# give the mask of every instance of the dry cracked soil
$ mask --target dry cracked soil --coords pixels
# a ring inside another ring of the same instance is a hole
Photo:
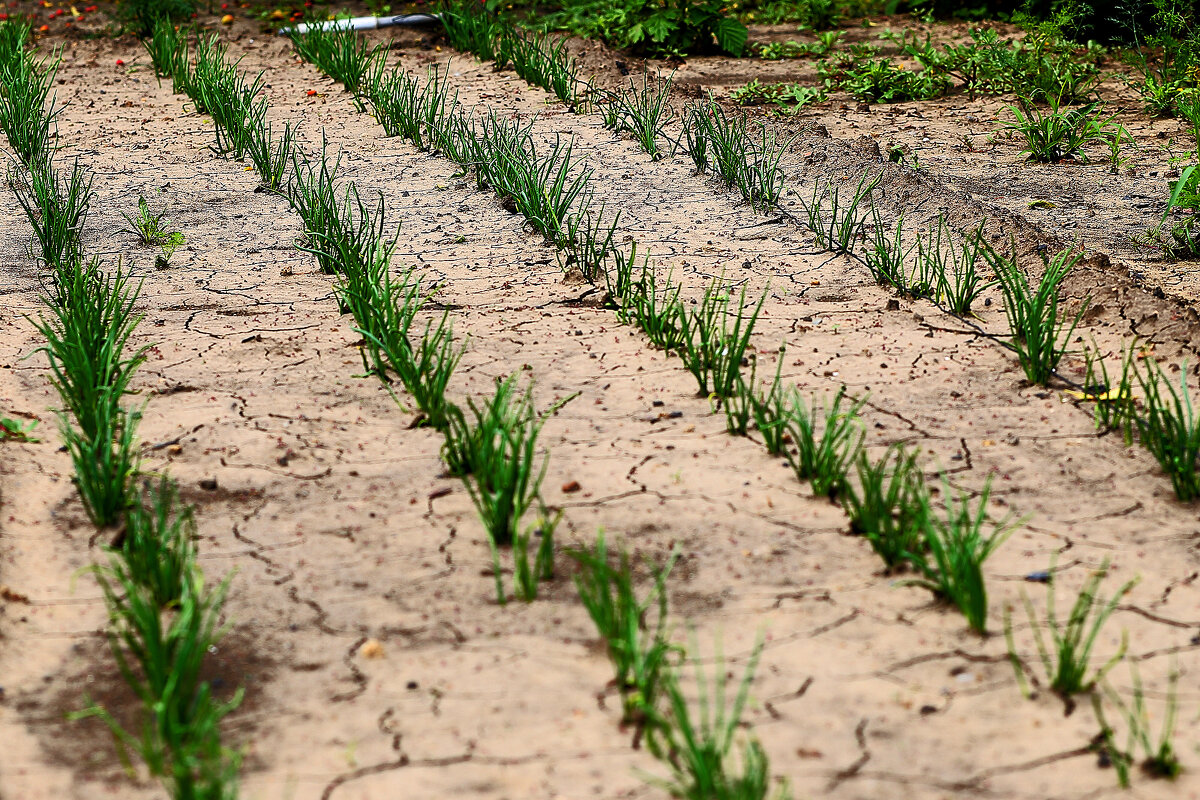
[[[597,304],[595,288],[565,278],[552,248],[448,162],[389,137],[335,85],[295,58],[287,42],[244,29],[229,38],[245,69],[264,70],[273,121],[299,123],[304,150],[340,154],[340,177],[383,197],[388,229],[399,234],[394,268],[414,267],[432,284],[468,349],[450,389],[455,398],[488,396],[496,379],[519,372],[532,382],[538,407],[578,394],[545,424],[546,501],[562,510],[561,546],[589,546],[600,529],[652,564],[680,554],[669,581],[674,637],[709,668],[719,652],[736,680],[759,636],[765,642],[746,721],[798,798],[1089,798],[1124,795],[1091,746],[1099,727],[1087,701],[1070,713],[1050,692],[1023,697],[1002,633],[1005,608],[1013,608],[1014,641],[1032,676],[1044,679],[1021,596],[1044,613],[1046,586],[1030,579],[1053,566],[1060,613],[1092,572],[1110,563],[1105,592],[1140,577],[1096,642],[1098,663],[1128,643],[1156,723],[1164,714],[1169,672],[1180,671],[1177,748],[1186,770],[1174,784],[1135,775],[1134,797],[1194,797],[1200,794],[1200,603],[1197,508],[1179,503],[1151,456],[1095,429],[1089,412],[1061,391],[1028,385],[1014,357],[994,340],[1006,333],[1000,294],[991,289],[974,326],[878,288],[860,264],[825,252],[786,214],[759,215],[676,158],[654,162],[591,115],[574,115],[510,73],[400,33],[393,56],[415,72],[446,61],[461,102],[529,118],[540,141],[572,136],[601,199],[623,212],[619,230],[696,299],[712,279],[766,300],[753,340],[761,377],[776,367],[807,396],[826,398],[842,386],[861,399],[868,447],[877,454],[895,442],[919,448],[932,481],[977,495],[992,480],[991,514],[1025,522],[987,564],[991,635],[971,634],[960,615],[888,573],[836,506],[813,493],[751,439],[732,437],[685,369]],[[249,167],[212,154],[212,123],[155,80],[135,42],[68,41],[60,77],[62,158],[78,157],[96,177],[87,248],[142,280],[137,343],[151,346],[136,385],[146,409],[140,432],[149,469],[169,471],[197,511],[202,568],[213,580],[232,573],[227,635],[210,658],[217,692],[246,691],[226,735],[245,750],[245,798],[631,798],[663,795],[643,779],[663,771],[622,729],[608,662],[571,583],[572,562],[560,553],[556,577],[533,604],[494,602],[488,544],[462,483],[443,474],[437,434],[420,427],[362,367],[352,323],[339,313],[331,282],[295,244],[304,228],[282,199],[260,190]],[[52,410],[57,404],[31,318],[43,309],[24,216],[9,191],[1,192],[0,407],[39,422],[39,442],[0,444],[0,797],[15,800],[160,797],[156,783],[124,770],[102,722],[65,717],[95,699],[127,719],[133,703],[107,651],[103,598],[84,568],[103,556],[74,493]],[[815,109],[788,153],[786,210],[821,180],[852,182],[867,168],[884,173],[881,212],[923,223],[941,211],[961,225],[985,219],[991,240],[1015,239],[1024,255],[1079,238],[1070,220],[1100,208],[1090,253],[1066,284],[1069,308],[1091,299],[1079,336],[1111,353],[1136,335],[1169,365],[1191,370],[1200,341],[1187,269],[1135,264],[1104,220],[1125,220],[1103,192],[1135,194],[1094,169],[1068,179],[1082,200],[1048,219],[1021,201],[1048,168],[1023,166],[1013,143],[958,161],[937,142],[961,124],[935,107],[859,110]],[[161,206],[188,239],[165,270],[124,230],[140,195]],[[921,173],[880,158],[880,138],[920,134],[933,142]],[[681,66],[679,85],[712,86],[718,59]],[[594,45],[576,47],[606,82],[621,81],[610,56]],[[1110,678],[1127,695],[1133,680],[1125,663]]]

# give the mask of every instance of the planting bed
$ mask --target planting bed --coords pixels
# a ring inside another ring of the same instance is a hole
[[[999,290],[988,289],[971,324],[877,286],[861,263],[820,249],[810,233],[777,213],[760,214],[694,172],[685,156],[655,162],[592,115],[575,115],[513,75],[403,32],[392,57],[415,72],[450,59],[449,82],[464,104],[530,119],[538,145],[571,136],[601,200],[621,211],[617,239],[636,242],[690,303],[714,277],[764,303],[752,340],[760,379],[780,371],[806,398],[831,396],[841,385],[859,399],[870,452],[901,442],[918,450],[933,485],[979,493],[992,478],[991,515],[1027,520],[987,562],[990,635],[971,633],[961,615],[882,567],[842,511],[751,440],[732,436],[675,355],[665,355],[601,304],[602,290],[562,273],[553,248],[450,162],[389,137],[338,86],[295,57],[289,42],[244,31],[230,38],[243,70],[263,70],[273,123],[296,122],[305,154],[341,153],[339,178],[383,196],[388,232],[399,230],[393,267],[413,266],[431,282],[467,348],[448,393],[480,401],[513,372],[532,382],[538,409],[579,393],[547,421],[539,443],[551,454],[543,494],[562,514],[559,548],[591,546],[599,529],[631,550],[638,580],[679,552],[667,581],[673,638],[710,668],[718,647],[736,681],[760,635],[765,641],[745,720],[797,797],[1092,797],[1121,792],[1094,745],[1100,726],[1086,699],[1071,709],[1046,689],[1024,699],[1003,636],[1005,608],[1012,607],[1016,650],[1046,685],[1021,593],[1045,616],[1044,572],[1053,567],[1060,614],[1094,571],[1111,562],[1103,594],[1140,575],[1096,641],[1097,667],[1128,641],[1156,727],[1166,711],[1170,672],[1179,670],[1177,750],[1185,770],[1175,783],[1133,775],[1140,795],[1189,797],[1200,793],[1199,603],[1196,505],[1181,504],[1150,454],[1094,427],[1088,404],[1026,381],[1015,357],[993,339],[1008,334]],[[200,565],[211,579],[234,572],[225,612],[231,626],[206,665],[218,696],[242,686],[246,698],[225,724],[224,740],[245,750],[242,796],[255,798],[638,797],[664,794],[642,778],[665,772],[620,724],[621,706],[604,650],[570,580],[577,567],[562,551],[537,602],[496,604],[489,547],[462,481],[444,474],[439,438],[363,370],[360,335],[339,311],[333,281],[293,246],[305,229],[285,200],[261,190],[250,166],[211,154],[212,122],[155,79],[144,54],[129,42],[68,42],[60,75],[60,143],[95,175],[95,198],[84,239],[88,252],[124,262],[143,283],[137,341],[152,346],[134,382],[146,407],[139,431],[149,469],[168,469],[197,513]],[[37,443],[0,442],[0,742],[0,798],[160,797],[158,785],[124,771],[103,722],[64,718],[95,699],[126,720],[136,706],[106,648],[101,591],[80,569],[98,559],[99,538],[80,507],[50,409],[57,407],[34,326],[42,291],[26,251],[28,227],[10,193],[0,193],[3,285],[0,390],[5,415],[40,420]],[[853,185],[866,170],[884,172],[878,210],[923,224],[940,210],[961,227],[988,218],[988,241],[1015,239],[1024,265],[1040,273],[1039,245],[1055,251],[1081,235],[1092,252],[1064,284],[1068,311],[1093,298],[1076,335],[1110,353],[1137,335],[1171,371],[1197,363],[1196,291],[1187,266],[1141,262],[1119,234],[1154,223],[1160,204],[1132,223],[1114,198],[1162,197],[1161,163],[1145,148],[1134,159],[1140,176],[1109,177],[1104,167],[1030,167],[1004,141],[973,155],[949,151],[964,119],[990,131],[998,102],[946,102],[861,111],[836,107],[809,112],[831,135],[801,127],[785,161],[784,211],[827,179]],[[188,239],[164,270],[123,228],[140,195],[163,208]],[[695,59],[677,72],[676,86],[720,86],[725,63]],[[912,147],[926,171],[886,163],[861,133]],[[1029,209],[1059,184],[1086,198],[1080,208]],[[589,44],[583,62],[614,88],[620,79]],[[1126,696],[1135,680],[1123,663],[1108,678]],[[1061,372],[1082,381],[1082,361],[1069,355]]]

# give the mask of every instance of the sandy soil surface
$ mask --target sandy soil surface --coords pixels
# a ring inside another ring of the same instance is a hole
[[[462,484],[441,473],[436,435],[419,428],[361,368],[354,331],[337,312],[330,280],[292,246],[302,227],[283,201],[256,190],[254,173],[210,153],[211,124],[155,80],[130,42],[69,43],[62,72],[62,143],[97,175],[88,243],[143,277],[141,342],[154,344],[138,386],[148,404],[141,430],[150,466],[169,470],[197,506],[203,565],[213,579],[235,570],[228,610],[233,629],[212,660],[218,689],[247,691],[228,731],[247,751],[246,798],[608,798],[654,796],[638,773],[661,771],[620,729],[608,664],[571,584],[568,557],[542,600],[500,607],[493,601],[489,551]],[[588,546],[600,527],[652,562],[682,552],[669,584],[675,635],[708,663],[719,639],[732,672],[739,671],[759,633],[767,640],[747,720],[798,797],[924,797],[1080,798],[1122,794],[1089,747],[1098,727],[1086,702],[1068,716],[1057,697],[1022,698],[1001,635],[971,635],[960,616],[886,573],[837,507],[812,493],[752,441],[730,437],[685,370],[586,299],[590,288],[564,280],[551,249],[446,162],[388,138],[329,81],[293,58],[286,43],[245,31],[234,38],[245,68],[265,69],[273,119],[300,121],[309,153],[324,135],[342,155],[342,177],[383,193],[389,225],[401,227],[395,266],[414,265],[435,282],[469,348],[451,390],[456,397],[489,395],[495,378],[522,371],[534,384],[539,407],[580,391],[546,426],[547,500],[563,509],[562,545]],[[1195,508],[1180,505],[1149,455],[1095,432],[1089,415],[1057,391],[1027,386],[1014,359],[991,340],[925,304],[897,301],[851,261],[819,252],[809,236],[780,218],[759,216],[676,161],[653,162],[590,116],[574,117],[514,77],[455,54],[451,75],[463,101],[528,115],[539,135],[573,134],[602,198],[624,210],[621,235],[635,238],[695,298],[713,277],[768,295],[754,341],[766,375],[784,342],[784,376],[816,397],[844,386],[869,400],[863,416],[872,449],[903,441],[922,449],[931,475],[942,466],[954,486],[977,492],[994,476],[994,512],[1030,518],[988,564],[993,632],[1023,592],[1044,609],[1044,586],[1025,580],[1056,560],[1060,606],[1107,559],[1113,564],[1107,590],[1136,575],[1142,578],[1096,644],[1105,659],[1127,634],[1156,716],[1162,713],[1168,671],[1182,670],[1178,748],[1186,768],[1196,766],[1200,627]],[[41,443],[1,445],[0,582],[7,587],[0,605],[0,798],[157,797],[157,786],[124,773],[101,723],[63,719],[93,697],[120,711],[130,706],[102,637],[105,613],[94,583],[76,571],[101,556],[72,490],[50,410],[55,404],[29,315],[39,313],[38,285],[25,252],[27,224],[7,191],[0,240],[6,310],[0,342],[0,393],[6,412],[40,418]],[[1096,296],[1081,335],[1110,349],[1136,330],[1179,363],[1193,350],[1194,310],[1135,279],[1113,254],[1095,256],[1071,281],[1072,302]],[[800,193],[818,179],[850,179],[876,156],[829,125],[833,138],[808,133],[788,173]],[[928,176],[887,166],[886,212],[918,202],[970,219],[991,198],[954,188],[931,160]],[[140,194],[164,204],[188,241],[164,271],[120,229]],[[1019,236],[1023,250],[1069,235],[1013,204],[1009,214],[989,214],[989,236]],[[1200,791],[1194,768],[1173,785],[1135,776],[1137,796],[1195,797]],[[395,56],[413,70],[449,57],[410,38]],[[1017,609],[1017,646],[1038,674],[1032,633]],[[995,293],[979,324],[1000,335],[1005,322]],[[1122,664],[1112,682],[1128,692],[1131,675]]]

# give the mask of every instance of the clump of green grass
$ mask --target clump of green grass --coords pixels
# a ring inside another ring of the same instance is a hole
[[[441,20],[450,43],[454,49],[474,54],[484,61],[498,60],[497,46],[501,44],[504,27],[498,16],[485,8],[482,4],[466,0],[443,0],[438,4],[437,13]]]
[[[652,80],[648,71],[643,73],[640,85],[631,78],[628,87],[609,95],[604,115],[606,127],[630,133],[646,153],[653,159],[661,158],[663,154],[659,144],[666,126],[674,115],[670,102],[672,77]]]
[[[57,53],[39,61],[28,51],[20,49],[8,59],[0,62],[0,83],[4,90],[0,95],[0,128],[20,161],[28,167],[47,164],[53,153],[57,133],[55,120],[59,112],[51,94],[60,61]]]
[[[749,690],[761,653],[761,639],[755,645],[731,704],[726,697],[727,668],[718,648],[711,677],[706,675],[700,661],[696,659],[695,678],[699,697],[694,705],[689,700],[673,670],[664,685],[668,712],[662,724],[647,729],[647,746],[651,753],[668,767],[671,774],[667,779],[650,778],[651,783],[664,789],[673,797],[689,800],[765,800],[769,797],[785,800],[791,796],[786,780],[773,792],[767,755],[756,738],[749,736],[742,741],[740,765],[734,759],[733,752],[749,697]]]
[[[1044,271],[1042,279],[1035,290],[1017,263],[1015,248],[1007,257],[984,244],[983,255],[994,269],[1004,296],[1005,310],[1012,336],[1010,342],[1028,379],[1038,385],[1047,385],[1064,356],[1071,338],[1087,307],[1086,300],[1073,317],[1065,316],[1060,306],[1059,287],[1070,271],[1082,257],[1081,253],[1066,249],[1051,257],[1043,255]]]
[[[76,159],[69,177],[63,179],[49,162],[37,164],[26,170],[12,170],[9,174],[9,182],[34,232],[37,258],[43,267],[51,270],[51,277],[56,279],[61,269],[82,260],[82,231],[88,214],[92,192],[92,178]],[[56,303],[62,301],[60,286],[54,285],[50,293]]]
[[[747,115],[743,113],[731,116],[710,97],[706,102],[692,105],[684,112],[681,141],[699,172],[713,171],[729,189],[737,188],[744,198],[755,210],[766,212],[778,204],[783,182],[781,159],[791,141],[779,142],[762,122],[757,125],[757,138],[752,134]]]
[[[931,225],[927,235],[917,237],[918,260],[922,264],[918,268],[926,285],[932,289],[931,299],[942,304],[953,314],[960,316],[972,315],[972,306],[982,293],[992,285],[980,274],[977,266],[984,246],[982,225],[965,235],[961,244],[957,244],[946,223],[944,216],[939,215],[937,222]]]
[[[155,23],[150,35],[142,39],[142,43],[151,59],[152,66],[158,79],[171,78],[177,85],[174,91],[181,91],[189,71],[190,47],[187,35],[180,32],[172,22],[166,19],[159,19]]]
[[[799,479],[810,482],[815,495],[836,498],[845,490],[849,472],[861,448],[864,435],[858,414],[866,399],[848,400],[844,385],[835,394],[832,402],[827,405],[814,398],[807,407],[798,394],[792,394],[786,417],[786,432],[795,446],[795,453],[788,449],[785,454]]]
[[[220,623],[229,578],[215,588],[208,588],[194,565],[177,599],[166,614],[152,591],[132,578],[125,569],[95,571],[110,611],[110,646],[122,675],[144,705],[140,730],[128,731],[104,709],[95,705],[73,717],[99,716],[109,727],[125,760],[129,749],[139,754],[152,774],[163,779],[174,798],[233,798],[237,796],[237,774],[242,756],[220,745],[219,722],[241,703],[242,691],[225,703],[214,699],[211,685],[201,678],[201,667],[210,648],[214,648],[224,633]]]
[[[554,579],[555,532],[562,515],[561,511],[551,515],[548,509],[542,508],[537,525],[527,527],[525,531],[513,537],[513,583],[514,593],[518,598],[527,603],[537,599],[539,592],[539,583]],[[532,564],[529,558],[530,549],[535,536],[538,542]],[[503,604],[503,590],[501,585],[497,590]],[[493,543],[494,559],[497,550]]]
[[[342,84],[346,91],[352,95],[355,106],[360,112],[365,110],[363,95],[366,78],[371,71],[373,61],[383,60],[384,54],[382,46],[370,47],[356,31],[335,27],[310,26],[305,32],[298,32],[294,27],[289,34],[296,52],[305,60],[313,64],[322,72]]]
[[[972,629],[981,634],[986,633],[988,610],[986,585],[981,566],[1021,524],[1003,520],[991,523],[991,532],[985,535],[984,528],[988,522],[987,505],[991,489],[990,476],[979,495],[978,502],[973,509],[969,493],[953,493],[948,482],[943,479],[945,502],[945,519],[935,514],[926,515],[923,521],[925,529],[924,539],[929,552],[929,559],[917,565],[923,575],[911,582],[928,589],[938,597],[958,607]]]
[[[113,569],[124,572],[128,580],[145,588],[161,609],[171,608],[181,601],[187,583],[192,580],[196,554],[196,529],[193,507],[181,503],[176,485],[168,476],[161,476],[155,484],[149,482],[139,501],[133,503],[124,518],[125,525],[119,541],[113,544],[119,553],[119,560],[114,560]]]
[[[722,289],[719,281],[713,280],[696,309],[679,316],[681,346],[677,348],[685,367],[696,379],[700,394],[727,397],[734,393],[737,379],[748,350],[750,338],[766,297],[765,292],[753,307],[747,307],[744,286],[739,297],[736,310],[731,311],[731,295]]]
[[[1150,715],[1145,702],[1145,691],[1136,665],[1131,662],[1130,667],[1133,689],[1133,703],[1127,704],[1111,686],[1105,684],[1103,694],[1114,707],[1125,723],[1128,734],[1127,745],[1123,750],[1115,744],[1115,731],[1108,723],[1103,710],[1103,699],[1100,692],[1092,694],[1093,709],[1100,724],[1103,746],[1117,774],[1119,785],[1124,789],[1130,787],[1130,767],[1137,762],[1136,754],[1140,748],[1142,756],[1140,763],[1143,772],[1152,777],[1173,780],[1181,774],[1183,768],[1173,743],[1176,730],[1177,712],[1177,689],[1180,673],[1174,667],[1169,674],[1165,714],[1159,735],[1155,738],[1151,732]]]
[[[851,522],[851,531],[866,538],[889,570],[896,571],[911,567],[918,569],[926,566],[927,548],[925,537],[932,511],[922,472],[917,462],[919,453],[907,450],[901,445],[893,445],[876,461],[872,461],[865,451],[860,451],[856,460],[857,484],[849,483],[842,497],[842,503]]]
[[[1134,578],[1122,585],[1111,598],[1105,600],[1099,593],[1100,585],[1106,576],[1109,567],[1107,559],[1099,569],[1092,572],[1084,583],[1065,621],[1059,620],[1055,599],[1055,587],[1053,577],[1047,585],[1047,608],[1044,626],[1049,634],[1049,643],[1041,631],[1043,627],[1027,595],[1022,592],[1022,600],[1033,632],[1038,653],[1045,670],[1049,688],[1069,702],[1074,695],[1089,692],[1124,656],[1127,646],[1126,636],[1114,655],[1100,667],[1092,669],[1092,653],[1103,626],[1114,612],[1120,600],[1130,592],[1139,580]],[[1006,615],[1005,631],[1010,657],[1019,682],[1028,693],[1022,661],[1016,651],[1010,616]],[[1049,572],[1053,576],[1055,564],[1052,560]]]
[[[447,119],[457,107],[457,93],[450,95],[448,78],[449,66],[441,68],[436,65],[430,67],[424,82],[397,70],[384,72],[385,62],[381,57],[367,77],[364,91],[371,104],[374,115],[388,136],[400,136],[409,140],[421,150],[446,149]]]
[[[138,414],[127,414],[121,405],[134,372],[145,359],[145,347],[130,353],[125,350],[133,331],[143,318],[132,310],[139,291],[119,269],[111,274],[103,272],[97,260],[61,268],[56,282],[62,294],[62,302],[50,304],[51,317],[42,317],[34,324],[47,341],[42,350],[48,357],[53,383],[64,404],[63,430],[69,452],[75,463],[77,484],[90,518],[100,527],[115,523],[130,505],[129,485],[139,466],[134,436]]]
[[[522,518],[539,501],[541,485],[546,473],[549,457],[538,453],[537,440],[546,419],[576,395],[553,404],[547,411],[540,414],[534,410],[531,386],[523,392],[517,392],[515,375],[496,382],[495,394],[489,403],[478,405],[469,397],[468,410],[474,419],[469,421],[462,411],[451,409],[442,456],[451,470],[463,475],[469,492],[491,541],[498,546],[511,545],[520,528]]]
[[[573,550],[568,553],[580,566],[574,580],[581,600],[604,642],[615,672],[614,683],[623,698],[623,723],[635,726],[635,743],[645,732],[656,731],[661,723],[659,703],[664,684],[669,679],[672,655],[678,651],[668,639],[668,601],[666,583],[677,557],[674,551],[663,566],[651,569],[653,588],[641,599],[636,590],[628,552],[623,549],[619,552],[616,565],[611,564],[605,536],[601,530],[593,549]]]
[[[863,202],[868,200],[882,178],[881,173],[873,176],[864,173],[860,178],[847,202],[842,194],[842,188],[831,182],[816,185],[808,200],[800,199],[803,210],[801,221],[815,237],[819,246],[832,252],[850,253],[858,240],[863,236],[865,213],[862,207]]]
[[[1170,478],[1177,498],[1184,502],[1190,502],[1200,497],[1200,422],[1197,418],[1188,385],[1186,365],[1181,369],[1178,390],[1172,383],[1161,366],[1147,358],[1145,371],[1135,368],[1134,373],[1143,394],[1142,410],[1133,412],[1133,423],[1141,443],[1155,458]]]
[[[1113,121],[1115,115],[1103,117],[1104,105],[1092,103],[1076,108],[1063,109],[1055,97],[1049,101],[1049,111],[1045,114],[1034,105],[1008,106],[1015,120],[1003,128],[1019,135],[1025,140],[1025,147],[1022,151],[1032,162],[1055,162],[1072,159],[1085,163],[1089,160],[1085,148],[1088,144],[1099,143],[1107,146],[1114,138],[1117,142],[1131,138],[1124,128]]]

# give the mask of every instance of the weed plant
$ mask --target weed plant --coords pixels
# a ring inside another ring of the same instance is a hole
[[[848,400],[844,385],[835,394],[831,404],[819,403],[814,397],[807,407],[797,393],[793,394],[786,418],[787,432],[796,449],[794,455],[790,450],[785,452],[798,478],[811,483],[815,495],[836,498],[845,490],[850,469],[856,460],[864,438],[858,414],[866,400]]]
[[[782,82],[765,84],[754,78],[749,84],[732,90],[730,94],[731,99],[742,106],[761,105],[773,105],[778,112],[793,114],[812,104],[827,102],[828,96],[823,88],[807,86],[796,83]]]
[[[1103,118],[1104,106],[1094,102],[1077,108],[1064,108],[1056,97],[1048,101],[1049,109],[1045,114],[1035,106],[1026,103],[1023,107],[1007,106],[1015,119],[1003,128],[1019,135],[1026,141],[1023,152],[1031,162],[1056,162],[1070,158],[1086,164],[1089,158],[1083,147],[1095,143],[1109,144],[1113,140],[1119,142],[1130,138],[1124,128],[1113,121],[1115,114]]]
[[[1091,664],[1093,649],[1105,623],[1116,609],[1121,599],[1131,591],[1139,579],[1134,578],[1122,585],[1110,599],[1106,600],[1099,595],[1099,588],[1108,571],[1107,559],[1084,583],[1064,623],[1057,617],[1054,581],[1048,583],[1045,627],[1049,634],[1049,644],[1042,632],[1042,626],[1027,595],[1022,592],[1022,600],[1033,632],[1038,653],[1045,670],[1050,689],[1066,700],[1077,694],[1088,692],[1123,658],[1127,648],[1127,641],[1124,635],[1117,651],[1107,662],[1093,670]],[[1022,662],[1016,651],[1010,618],[1006,613],[1005,630],[1010,657],[1019,682],[1026,688]],[[1053,575],[1056,562],[1052,561],[1049,572]]]
[[[893,103],[932,99],[946,94],[950,87],[950,81],[934,70],[907,70],[897,66],[888,59],[859,59],[847,54],[846,58],[835,58],[818,65],[818,73],[826,82],[826,87],[842,89],[859,100],[870,103]]]
[[[1033,35],[1019,41],[1003,41],[995,30],[988,29],[971,30],[972,42],[944,45],[941,50],[933,46],[928,35],[921,43],[915,31],[883,35],[899,44],[902,54],[917,59],[927,71],[959,80],[972,98],[978,93],[997,94],[1012,93],[1031,102],[1049,102],[1055,99],[1067,104],[1082,103],[1094,94],[1094,87],[1101,74],[1094,63],[1077,57],[1070,45],[1052,37]]]
[[[124,232],[135,234],[141,245],[162,247],[173,244],[177,246],[184,242],[183,234],[178,231],[170,231],[171,223],[167,218],[165,209],[158,211],[153,210],[144,196],[139,196],[137,213],[132,215],[122,213],[123,217],[130,226]]]
[[[659,709],[660,695],[672,669],[672,655],[678,651],[668,640],[668,602],[666,583],[678,555],[674,550],[664,566],[652,569],[653,587],[642,599],[637,596],[628,551],[621,549],[615,567],[610,561],[606,540],[601,530],[593,548],[568,551],[579,567],[575,580],[580,599],[601,636],[614,669],[614,683],[623,698],[623,724],[633,724],[639,733],[657,731],[662,722]]]
[[[1067,350],[1067,346],[1087,306],[1085,301],[1073,318],[1065,315],[1060,307],[1059,287],[1069,272],[1082,257],[1081,253],[1065,249],[1052,257],[1042,256],[1045,268],[1042,279],[1035,290],[1017,263],[1015,246],[1009,255],[1003,255],[984,243],[982,253],[994,270],[1004,296],[1005,308],[1012,337],[1010,342],[1028,379],[1038,385],[1047,385]]]
[[[893,445],[876,461],[872,461],[865,451],[860,451],[855,461],[858,482],[848,484],[842,496],[842,503],[850,520],[852,532],[864,536],[889,570],[898,571],[909,567],[920,568],[926,566],[926,550],[925,535],[931,513],[929,494],[925,487],[923,474],[917,462],[919,453],[907,451],[902,445]]]
[[[984,527],[988,520],[987,505],[991,489],[990,475],[973,509],[968,493],[952,493],[948,481],[943,477],[945,504],[945,519],[931,513],[923,519],[925,530],[924,539],[929,552],[929,560],[916,564],[923,576],[911,582],[929,589],[936,596],[960,609],[972,629],[981,634],[985,634],[988,611],[986,585],[981,566],[991,555],[1022,523],[992,522],[990,534],[984,534]]]
[[[712,675],[708,677],[697,659],[695,669],[698,698],[694,706],[687,697],[676,674],[672,671],[665,683],[666,702],[669,710],[665,724],[647,729],[647,748],[672,772],[669,779],[650,779],[673,797],[689,800],[765,800],[769,797],[781,800],[792,797],[786,781],[773,793],[766,753],[756,738],[747,736],[741,747],[740,769],[732,755],[749,697],[749,690],[761,653],[761,639],[755,645],[731,704],[726,697],[727,668],[718,648]]]

